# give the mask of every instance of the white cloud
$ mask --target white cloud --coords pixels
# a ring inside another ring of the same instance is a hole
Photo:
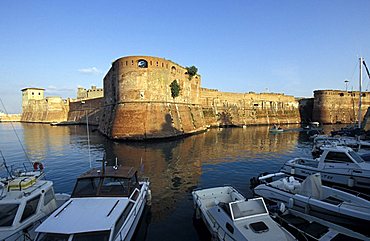
[[[95,67],[89,67],[91,68],[86,68],[78,69],[78,72],[85,74],[94,74],[92,75],[100,74],[103,72],[101,71]]]
[[[48,92],[52,92],[67,91],[74,91],[74,89],[70,88],[63,87],[59,88],[55,86],[51,85],[47,87],[46,90]]]

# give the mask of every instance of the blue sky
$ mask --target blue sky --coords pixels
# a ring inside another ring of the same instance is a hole
[[[285,0],[195,1],[151,1],[147,0],[135,1],[30,1],[2,0],[0,4],[0,95],[9,113],[21,112],[21,89],[25,87],[44,87],[48,96],[75,97],[77,86],[89,87],[92,85],[103,86],[102,79],[110,67],[112,61],[122,56],[143,55],[162,57],[178,63],[183,66],[197,65],[202,78],[202,87],[219,89],[220,91],[241,92],[275,92],[302,97],[311,97],[314,89],[345,89],[344,79],[349,79],[349,89],[358,89],[358,57],[363,56],[370,66],[370,0],[345,1],[313,0],[307,1]],[[369,80],[364,78],[364,89],[369,85]]]

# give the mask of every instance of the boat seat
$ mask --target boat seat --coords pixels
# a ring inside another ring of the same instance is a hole
[[[285,178],[283,179],[284,189],[290,192],[294,193],[298,193],[301,187],[301,185],[299,181],[295,180],[296,179],[292,176],[288,177],[290,178]]]

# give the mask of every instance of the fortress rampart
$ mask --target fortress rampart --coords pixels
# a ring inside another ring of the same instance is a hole
[[[201,88],[201,75],[188,76],[187,69],[169,60],[162,58],[143,56],[129,56],[120,58],[113,62],[111,67],[104,78],[104,89],[92,87],[91,91],[80,88],[77,93],[78,99],[63,100],[59,97],[43,97],[44,89],[36,88],[26,88],[22,90],[23,110],[21,121],[46,123],[67,121],[73,123],[85,123],[88,115],[89,124],[97,125],[100,132],[112,139],[144,139],[174,137],[203,131],[210,126],[234,126],[299,123],[303,121],[317,121],[324,124],[343,123],[352,123],[357,121],[359,92],[332,90],[318,90],[314,92],[314,98],[299,100],[292,96],[276,93],[238,93],[222,92],[215,89]],[[370,104],[370,92],[363,93],[362,118]],[[173,82],[181,89],[178,94],[174,93]]]
[[[315,90],[314,93],[313,116],[312,117],[313,121],[317,121],[324,124],[345,123],[353,123],[358,120],[359,100],[359,91],[351,91],[329,90]],[[365,115],[368,107],[370,107],[370,92],[363,92],[362,97],[361,120]]]
[[[23,109],[21,119],[22,122],[33,122],[48,123],[65,121],[67,118],[69,110],[69,105],[68,101],[64,100],[60,97],[47,97],[43,99],[32,99],[28,100],[27,104],[23,104]]]
[[[161,58],[142,56],[132,56],[121,58],[112,63],[112,66],[104,78],[104,101],[99,130],[108,137],[115,139],[143,139],[171,137],[203,131],[207,128],[204,121],[202,109],[199,103],[200,87],[200,76],[197,75],[190,78],[185,68],[171,61]],[[170,85],[175,81],[177,82],[181,90],[179,96],[172,98]]]
[[[245,125],[274,124],[281,124],[300,123],[300,119],[298,102],[294,97],[276,93],[241,93],[219,92],[219,90],[202,88],[201,93],[201,103],[203,110],[205,120],[207,124],[212,126],[227,125],[234,125],[238,126]]]

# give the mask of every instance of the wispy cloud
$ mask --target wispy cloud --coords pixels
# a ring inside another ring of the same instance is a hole
[[[55,86],[51,85],[47,87],[46,90],[46,91],[51,92],[56,92],[63,91],[61,92],[66,91],[74,91],[74,89],[70,88],[63,87],[59,88]]]
[[[103,72],[95,67],[89,67],[91,68],[86,68],[78,69],[78,72],[85,74],[95,75],[100,74]]]

